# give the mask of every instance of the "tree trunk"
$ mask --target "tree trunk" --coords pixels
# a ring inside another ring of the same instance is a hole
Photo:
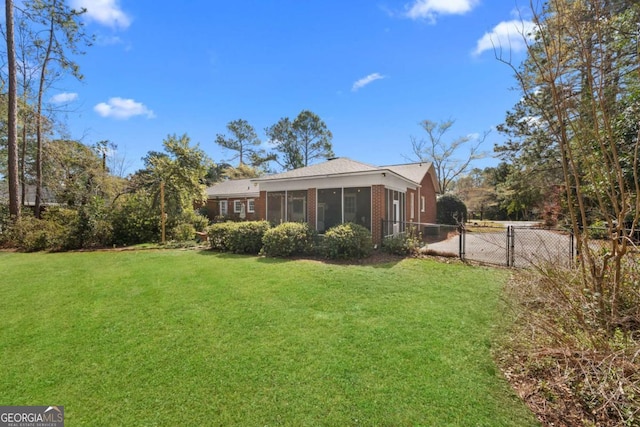
[[[13,0],[5,0],[7,53],[9,80],[8,91],[8,166],[9,198],[9,211],[11,216],[15,219],[20,217],[19,189],[18,162],[17,131],[17,80],[14,33]]]

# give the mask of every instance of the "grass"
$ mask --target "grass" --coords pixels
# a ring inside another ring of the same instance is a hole
[[[52,254],[0,253],[0,385],[1,405],[63,405],[68,426],[278,425],[455,426],[534,426],[535,420],[498,373],[490,355],[504,274],[498,270],[420,260],[364,266],[324,264],[310,261],[288,261],[216,254],[206,251],[165,250]]]

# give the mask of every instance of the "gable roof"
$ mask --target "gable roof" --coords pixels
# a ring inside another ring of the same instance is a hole
[[[388,173],[416,185],[420,185],[426,175],[431,172],[431,179],[437,192],[437,180],[432,164],[426,162],[395,165],[378,167],[342,157],[332,159],[319,163],[285,172],[252,179],[230,180],[221,182],[206,189],[208,198],[227,198],[258,197],[260,182],[273,183],[285,181],[291,181],[313,179],[319,179],[329,177],[367,175],[378,173]]]
[[[219,197],[225,198],[242,197],[259,197],[259,190],[256,185],[253,184],[251,179],[239,179],[237,180],[229,180],[221,182],[207,188],[206,193],[208,198]]]
[[[433,169],[433,173],[430,174],[431,180],[435,190],[437,193],[439,187],[434,167],[431,162],[419,162],[415,163],[385,166],[380,167],[390,170],[415,182],[420,183],[428,172]]]
[[[373,166],[346,158],[334,158],[321,163],[316,164],[277,174],[267,176],[252,180],[256,182],[283,180],[319,177],[330,175],[340,175],[376,171],[379,169]]]
[[[282,180],[290,180],[342,175],[358,174],[376,172],[390,172],[415,184],[420,184],[427,173],[433,168],[431,163],[423,162],[378,167],[352,160],[348,158],[341,157],[328,160],[325,162],[297,169],[252,180],[254,182],[266,182]],[[435,188],[437,189],[437,181],[434,173],[431,173]]]

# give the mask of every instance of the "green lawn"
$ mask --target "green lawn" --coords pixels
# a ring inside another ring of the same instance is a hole
[[[64,405],[67,426],[217,426],[317,426],[417,426],[535,426],[535,420],[496,371],[490,352],[499,310],[500,292],[506,275],[497,270],[413,259],[392,263],[366,266],[325,264],[311,261],[289,261],[215,254],[207,251],[166,250],[53,254],[0,253],[0,405]]]

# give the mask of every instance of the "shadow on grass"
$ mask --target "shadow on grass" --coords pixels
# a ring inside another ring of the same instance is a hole
[[[269,257],[258,255],[250,255],[236,254],[216,251],[209,249],[198,250],[199,255],[210,256],[214,256],[221,259],[231,259],[254,258],[258,263],[273,264],[279,264],[303,261],[314,262],[331,265],[358,266],[369,266],[375,268],[392,268],[405,258],[403,257],[376,251],[370,257],[359,259],[335,260],[311,256],[299,256],[288,258],[281,258]]]

